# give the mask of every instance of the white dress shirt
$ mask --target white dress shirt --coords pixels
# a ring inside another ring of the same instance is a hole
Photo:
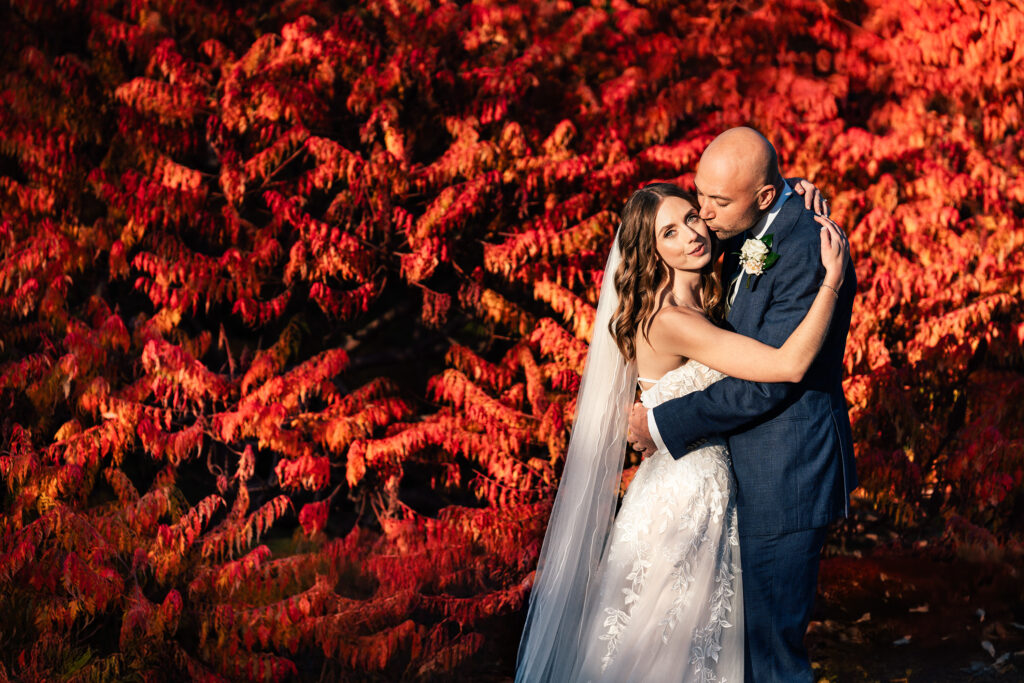
[[[761,217],[748,231],[754,235],[754,239],[760,239],[767,233],[768,229],[779,213],[786,200],[793,194],[793,190],[784,179],[782,191],[768,212]],[[650,434],[652,439],[659,450],[666,450],[666,446],[660,435],[652,409],[647,411],[647,421]],[[727,307],[731,307],[738,292],[742,269],[738,269],[730,282],[727,300]]]

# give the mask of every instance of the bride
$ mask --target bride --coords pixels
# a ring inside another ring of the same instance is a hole
[[[669,399],[702,389],[725,375],[761,382],[800,382],[824,342],[849,253],[838,225],[821,216],[821,258],[827,274],[807,315],[780,349],[718,327],[724,316],[723,290],[714,268],[720,246],[699,215],[695,197],[672,184],[653,183],[635,192],[623,208],[622,222],[606,266],[592,340],[577,401],[577,417],[541,553],[517,661],[516,681],[710,681],[738,683],[744,679],[743,608],[736,512],[728,452],[724,440],[713,440],[679,460],[663,449],[646,458],[638,468],[616,516],[615,507],[625,449],[627,417],[639,382],[642,403],[649,408]]]

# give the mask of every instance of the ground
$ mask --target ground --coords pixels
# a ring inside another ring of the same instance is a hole
[[[934,558],[916,554],[889,554],[882,552],[867,557],[845,556],[827,557],[822,561],[817,611],[808,631],[807,641],[820,681],[844,683],[850,681],[929,682],[964,681],[1024,681],[1024,606],[1019,571],[1010,564]]]

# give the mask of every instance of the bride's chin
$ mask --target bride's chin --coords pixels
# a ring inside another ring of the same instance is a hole
[[[711,261],[710,256],[706,256],[687,265],[687,267],[678,269],[680,271],[699,275],[701,273],[707,268]]]

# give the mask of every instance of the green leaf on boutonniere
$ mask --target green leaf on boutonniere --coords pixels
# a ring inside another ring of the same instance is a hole
[[[762,268],[762,272],[767,270],[772,267],[779,257],[777,253],[770,251],[773,243],[773,233],[768,233],[759,239],[768,247],[769,252],[765,257]]]

